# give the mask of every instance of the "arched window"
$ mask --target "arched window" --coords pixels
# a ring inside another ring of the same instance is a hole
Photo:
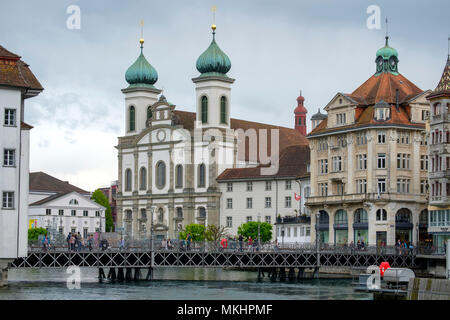
[[[379,221],[386,221],[387,219],[387,211],[384,209],[378,209],[376,212],[376,220]]]
[[[158,221],[159,223],[163,223],[164,217],[164,213],[163,208],[159,208],[158,215]]]
[[[327,212],[323,210],[322,210],[318,213],[320,213],[319,218],[319,224],[329,224],[329,216]]]
[[[166,183],[166,166],[164,162],[161,161],[157,163],[156,168],[156,175],[157,173],[156,181],[157,187],[160,189],[164,188],[164,187]]]
[[[201,187],[205,187],[205,174],[206,168],[204,164],[200,164],[199,167],[198,182],[198,186]]]
[[[336,212],[335,217],[335,224],[347,224],[347,212],[345,210],[341,209],[340,209]]]
[[[129,111],[129,131],[135,131],[135,108],[134,106],[130,106]]]
[[[131,191],[132,181],[132,174],[131,169],[126,169],[125,174],[125,191]]]
[[[148,106],[147,111],[147,120],[151,119],[152,117],[152,113],[151,106]]]
[[[183,211],[181,207],[177,207],[177,218],[183,218]]]
[[[206,209],[203,207],[199,207],[198,210],[198,216],[201,218],[206,218]]]
[[[147,219],[146,210],[147,209],[142,208],[141,211],[141,218],[142,220],[146,220]]]
[[[397,212],[395,219],[397,224],[398,223],[410,223],[411,221],[411,213],[409,209],[403,208]]]
[[[208,98],[205,96],[204,95],[201,99],[201,117],[202,123],[207,123],[208,121]]]
[[[220,107],[221,105],[220,111],[221,123],[226,124],[227,122],[227,100],[225,96],[222,96],[221,98],[221,102]]]
[[[147,187],[147,182],[146,184],[147,178],[146,168],[145,167],[141,167],[140,172],[140,190],[145,190]]]
[[[132,218],[132,210],[127,210],[125,211],[126,217],[127,220],[131,220]]]
[[[305,187],[304,190],[304,197],[306,200],[306,198],[310,197],[310,187]]]
[[[360,208],[356,210],[354,216],[354,222],[357,223],[368,223],[368,218],[366,209]]]
[[[182,188],[183,186],[183,169],[182,165],[177,165],[176,168],[176,180],[175,184],[176,188]]]
[[[422,210],[419,216],[419,224],[423,225],[427,225],[428,223],[428,211],[429,210],[425,209],[423,210]]]
[[[69,203],[71,205],[78,205],[79,204],[77,200],[75,199],[71,199]]]

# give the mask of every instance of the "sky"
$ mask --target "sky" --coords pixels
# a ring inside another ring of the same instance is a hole
[[[117,137],[125,135],[125,102],[121,89],[127,87],[124,74],[139,55],[140,21],[144,20],[144,55],[157,71],[159,78],[155,86],[164,89],[164,94],[179,110],[195,112],[195,86],[191,79],[199,75],[195,67],[196,60],[211,42],[212,6],[216,5],[216,42],[229,57],[233,66],[227,75],[235,79],[230,106],[231,117],[293,128],[296,101],[301,89],[308,112],[308,119],[331,100],[337,92],[350,93],[375,73],[375,52],[384,45],[386,28],[385,19],[388,18],[389,44],[399,51],[399,72],[423,90],[435,89],[447,59],[450,30],[450,0],[415,1],[407,0],[386,1],[346,0],[213,0],[119,1],[97,0],[48,0],[32,1],[16,0],[0,3],[0,45],[22,57],[45,89],[38,97],[25,100],[25,121],[35,127],[31,132],[30,172],[42,171],[89,191],[108,185],[117,178]],[[66,24],[71,15],[67,10],[72,4],[80,8],[80,29],[69,29]],[[371,4],[380,8],[380,28],[369,28],[367,22],[374,13],[366,11]]]

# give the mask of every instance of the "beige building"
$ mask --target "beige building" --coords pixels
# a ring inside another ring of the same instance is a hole
[[[376,73],[350,94],[338,93],[326,106],[327,117],[313,116],[314,122],[313,129],[309,135],[311,154],[311,195],[306,204],[311,209],[311,239],[314,243],[316,236],[316,221],[319,232],[319,240],[323,243],[333,244],[356,243],[360,239],[367,245],[381,244],[392,245],[398,240],[409,242],[416,244],[420,233],[426,233],[426,229],[420,228],[420,217],[426,221],[427,197],[427,179],[428,157],[425,130],[425,120],[430,109],[425,96],[431,91],[423,91],[398,72],[398,54],[396,50],[388,46],[388,37],[386,37],[386,45],[376,52]]]

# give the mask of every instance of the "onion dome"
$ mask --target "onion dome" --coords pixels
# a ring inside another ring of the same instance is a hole
[[[391,73],[398,76],[398,54],[397,50],[393,48],[388,45],[388,41],[389,37],[386,35],[386,42],[385,46],[379,49],[376,53],[376,74],[385,73]]]
[[[305,99],[304,98],[301,94],[301,92],[300,91],[300,95],[297,99],[297,104],[298,104],[295,110],[294,109],[294,113],[307,113],[307,109],[305,108],[303,104]]]
[[[433,98],[443,96],[450,96],[450,55],[449,53],[445,67],[440,80],[436,88],[435,89],[427,98]]]
[[[216,26],[212,24],[213,35],[213,39],[209,47],[200,56],[197,60],[196,65],[197,70],[201,73],[201,77],[204,76],[226,76],[226,74],[231,68],[231,62],[227,55],[220,49],[215,40],[215,32]]]
[[[144,41],[141,37],[140,41],[141,45],[141,52],[139,56],[135,62],[130,66],[126,72],[125,77],[126,81],[131,85],[128,87],[149,87],[154,88],[153,84],[154,85],[158,79],[158,75],[157,72],[149,62],[148,62],[143,54],[143,45]]]
[[[327,115],[320,112],[320,108],[319,108],[317,113],[312,116],[311,119],[312,120],[323,120],[327,118]]]

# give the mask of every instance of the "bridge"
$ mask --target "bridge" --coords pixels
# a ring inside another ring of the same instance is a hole
[[[391,267],[403,267],[415,269],[423,268],[423,259],[417,257],[417,252],[396,252],[394,248],[365,248],[365,250],[357,250],[346,248],[317,248],[313,246],[297,248],[285,248],[281,249],[263,246],[259,249],[246,248],[241,251],[237,249],[223,249],[217,246],[213,249],[205,246],[198,246],[189,250],[186,248],[166,249],[160,247],[153,250],[141,247],[122,250],[118,248],[111,248],[104,250],[97,248],[91,251],[70,251],[66,248],[58,248],[51,250],[36,248],[30,251],[27,257],[17,259],[10,264],[8,268],[65,268],[70,266],[89,267],[99,268],[99,280],[105,278],[104,269],[109,268],[108,278],[113,280],[122,278],[131,279],[131,272],[134,268],[134,280],[140,280],[141,269],[148,269],[146,280],[151,280],[153,276],[153,269],[166,267],[195,268],[235,268],[251,270],[259,269],[259,277],[268,271],[270,277],[278,274],[281,279],[287,268],[290,276],[298,269],[298,278],[302,278],[305,268],[314,268],[314,277],[318,277],[320,267],[342,267],[350,269],[364,269],[371,265],[379,265],[384,261],[388,261]],[[127,274],[124,278],[123,276],[124,269]]]

